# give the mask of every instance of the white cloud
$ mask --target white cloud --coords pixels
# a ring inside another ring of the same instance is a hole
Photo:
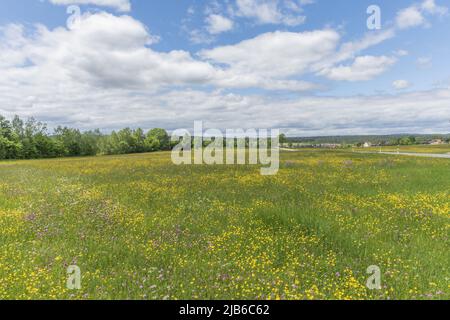
[[[255,74],[266,77],[285,77],[304,74],[308,71],[313,64],[321,61],[334,53],[339,42],[340,38],[339,34],[335,31],[327,29],[317,31],[297,33],[280,31],[262,34],[252,39],[246,40],[234,45],[218,47],[211,50],[205,50],[200,53],[200,56],[213,62],[226,65],[237,74],[245,74],[250,75]]]
[[[77,30],[58,28],[50,30],[43,26],[28,30],[18,24],[0,28],[0,113],[10,117],[16,113],[24,117],[33,116],[52,125],[59,124],[90,128],[114,129],[138,125],[146,127],[162,126],[169,129],[191,126],[194,120],[202,119],[216,127],[276,127],[289,128],[300,134],[384,133],[425,131],[429,130],[442,131],[449,116],[450,91],[446,90],[395,96],[340,97],[316,97],[304,95],[290,99],[291,95],[243,95],[226,93],[225,88],[256,88],[270,90],[308,91],[320,89],[319,85],[302,80],[302,76],[319,74],[335,80],[366,80],[383,72],[395,62],[395,58],[387,57],[359,56],[362,51],[391,37],[390,32],[368,35],[360,40],[341,44],[341,37],[338,32],[328,29],[305,32],[271,32],[228,46],[222,46],[193,55],[185,51],[159,52],[150,47],[156,39],[143,24],[130,17],[98,13],[84,15]]]
[[[219,34],[228,31],[232,30],[234,26],[234,22],[231,20],[227,18],[217,14],[211,14],[206,18],[207,28],[208,32],[211,34]]]
[[[411,85],[411,83],[409,81],[405,80],[397,80],[392,83],[394,84],[392,84],[395,89],[400,90],[406,89],[410,87]]]
[[[131,5],[130,0],[48,0],[52,3],[58,5],[73,5],[71,4],[80,5],[89,5],[102,6],[114,8],[122,12],[129,12],[131,9]]]
[[[440,6],[435,3],[435,0],[426,0],[422,3],[421,7],[423,10],[431,14],[444,15],[448,13],[448,8],[444,6]]]
[[[236,0],[236,7],[234,11],[237,16],[253,19],[260,24],[283,24],[289,26],[296,26],[304,23],[306,19],[305,15],[301,15],[302,9],[300,5],[304,5],[312,3],[312,1],[300,1],[299,3],[293,0]]]
[[[84,89],[74,90],[58,86],[44,91],[35,87],[17,88],[11,85],[6,87],[0,84],[0,113],[9,117],[17,113],[23,117],[33,116],[48,123],[52,127],[59,124],[75,126],[85,129],[99,128],[105,130],[141,126],[145,128],[162,127],[169,129],[184,128],[191,128],[195,120],[202,120],[206,122],[206,126],[218,128],[281,128],[294,134],[311,136],[322,135],[364,134],[421,133],[447,132],[450,113],[450,89],[403,94],[348,97],[315,97],[309,96],[292,99],[285,96],[273,98],[256,95],[225,94],[219,91],[175,90],[163,93],[138,94],[118,89],[105,91]]]
[[[416,63],[418,67],[422,69],[426,69],[432,67],[432,58],[430,57],[421,57],[417,59]]]
[[[408,56],[409,54],[410,53],[406,50],[401,49],[399,50],[394,51],[394,54],[399,57]]]
[[[189,35],[189,39],[192,43],[197,44],[209,44],[213,43],[216,39],[214,36],[200,29],[196,29],[188,30],[188,28],[185,28],[185,30]]]
[[[23,65],[26,60],[26,54],[19,49],[26,44],[27,40],[24,36],[24,28],[22,25],[12,24],[5,27],[0,27],[0,32],[3,36],[0,42],[0,69],[5,67]]]
[[[365,71],[361,70],[363,58],[357,58],[347,73],[342,67],[335,67],[336,63],[353,58],[357,53],[390,37],[390,32],[371,35],[353,43],[347,43],[339,47],[341,37],[336,31],[328,29],[305,32],[279,32],[266,33],[233,45],[216,47],[210,50],[201,51],[195,58],[185,51],[158,52],[148,47],[159,38],[153,36],[142,23],[128,16],[116,16],[106,13],[87,14],[83,15],[78,28],[71,30],[60,28],[50,30],[40,25],[35,31],[26,31],[20,26],[15,25],[2,29],[2,41],[0,41],[0,66],[7,67],[3,72],[5,80],[23,77],[22,81],[26,83],[39,82],[39,77],[50,74],[55,78],[55,82],[79,83],[100,88],[119,88],[141,90],[158,90],[165,87],[207,85],[219,88],[258,88],[266,90],[306,91],[322,89],[320,85],[299,78],[308,74],[319,74],[335,80],[366,80],[377,75],[386,70],[389,65],[387,60],[370,61],[376,64]]]
[[[440,6],[435,3],[435,0],[425,0],[420,4],[416,4],[406,8],[402,10],[397,13],[396,24],[399,29],[406,29],[419,26],[428,25],[430,24],[425,17],[425,15],[437,15],[442,16],[447,14],[448,8],[444,6]]]
[[[396,21],[397,25],[400,29],[404,29],[413,27],[423,25],[426,21],[419,8],[415,6],[414,6],[403,9],[397,15]]]
[[[395,36],[395,32],[392,28],[378,32],[372,32],[365,34],[363,38],[357,40],[344,43],[340,47],[338,52],[328,61],[325,62],[329,64],[320,66],[322,68],[329,67],[332,65],[351,59],[355,58],[358,54],[367,49],[371,47],[379,44]]]
[[[212,62],[219,62],[221,51],[235,50],[228,67],[216,66],[207,61],[196,59],[185,51],[157,52],[149,47],[157,38],[149,33],[145,26],[127,15],[119,17],[106,13],[84,14],[77,29],[58,28],[51,30],[39,25],[34,31],[25,31],[22,26],[12,25],[0,29],[0,67],[4,81],[18,81],[25,86],[32,86],[37,83],[59,86],[63,84],[72,87],[87,86],[103,90],[115,89],[155,91],[169,86],[182,86],[211,85],[220,88],[259,88],[269,90],[307,91],[319,88],[317,84],[286,78],[291,75],[300,75],[307,71],[310,64],[321,59],[332,51],[340,37],[332,31],[320,31],[302,34],[281,33],[267,34],[237,45],[234,49],[220,47],[202,54],[217,58]],[[253,50],[259,45],[259,55]],[[265,43],[273,43],[267,47]]]
[[[204,50],[199,53],[200,57],[210,62],[219,69],[213,82],[216,86],[229,88],[244,87],[256,87],[277,90],[306,91],[321,88],[318,84],[297,80],[297,78],[306,74],[315,74],[320,66],[328,63],[331,57],[335,56],[340,39],[340,35],[335,30],[326,29],[309,32],[284,32],[280,31],[262,34],[254,38],[243,41],[234,45],[223,46],[208,50]]]
[[[340,37],[338,33],[332,30],[326,29],[309,32],[283,32],[279,31],[262,34],[254,38],[232,45],[217,47],[210,50],[204,50],[199,53],[200,57],[216,66],[217,72],[213,82],[216,86],[229,88],[252,87],[277,90],[305,91],[319,88],[319,85],[290,78],[297,77],[314,71],[312,67],[335,53]]]
[[[361,56],[356,58],[352,64],[347,66],[343,65],[331,68],[325,69],[321,72],[321,74],[332,80],[347,81],[362,81],[369,80],[383,73],[396,62],[396,59],[392,57],[382,56]]]
[[[448,106],[450,102],[450,89],[425,92],[406,93],[395,95],[381,95],[350,97],[315,97],[309,96],[291,99],[284,97],[269,98],[256,95],[246,96],[234,94],[225,94],[218,92],[207,93],[195,91],[172,92],[163,97],[156,99],[152,105],[157,110],[164,110],[160,105],[170,105],[175,112],[180,114],[179,126],[174,128],[191,127],[195,119],[204,119],[207,126],[221,128],[280,128],[288,130],[294,134],[311,136],[320,135],[362,134],[421,133],[447,132],[450,113]],[[170,116],[162,116],[161,122],[170,121]],[[217,114],[216,110],[220,110],[220,118]],[[169,127],[174,127],[173,122]]]
[[[100,87],[140,88],[155,89],[163,85],[169,85],[189,83],[205,83],[214,72],[214,68],[206,63],[193,59],[189,53],[184,51],[173,51],[166,53],[159,53],[147,47],[155,41],[155,37],[149,34],[145,26],[132,18],[127,16],[117,17],[106,13],[92,14],[83,15],[78,28],[73,30],[58,28],[52,31],[42,26],[38,26],[31,37],[27,37],[22,33],[19,37],[21,41],[17,44],[14,39],[6,38],[9,58],[9,68],[3,71],[4,77],[17,77],[23,74],[25,83],[41,82],[40,76],[44,79],[61,76],[58,81],[88,84]],[[19,33],[17,26],[9,26],[6,33]],[[22,68],[23,61],[27,61],[28,66]]]
[[[448,132],[450,89],[384,96],[328,97],[277,95],[272,97],[260,94],[245,95],[228,93],[221,88],[252,87],[274,89],[307,90],[316,85],[298,80],[299,75],[316,72],[314,66],[335,56],[339,49],[340,37],[337,32],[329,29],[300,33],[280,32],[268,33],[232,46],[219,47],[201,54],[212,62],[197,60],[185,51],[158,52],[149,48],[154,38],[142,24],[130,17],[100,13],[84,16],[78,30],[59,28],[50,30],[42,26],[30,31],[19,25],[11,25],[0,29],[0,114],[10,117],[17,114],[23,117],[33,117],[49,123],[50,127],[60,124],[89,129],[99,127],[104,130],[140,126],[147,128],[161,126],[170,129],[192,126],[194,120],[204,120],[209,126],[221,128],[279,127],[299,135],[393,133],[416,132]],[[345,76],[339,75],[341,79],[366,78],[367,70],[389,64],[390,57],[357,57]],[[354,52],[366,46],[352,46]],[[349,57],[356,55],[349,50]]]
[[[288,80],[266,77],[256,74],[242,74],[232,70],[226,70],[218,71],[217,76],[211,83],[220,88],[257,88],[269,90],[288,91],[298,92],[320,90],[322,86],[314,83],[298,80]]]
[[[317,75],[338,81],[364,81],[379,75],[395,63],[395,57],[366,55],[363,51],[393,37],[397,29],[389,29],[376,33],[369,33],[359,40],[342,43],[341,35],[336,31],[328,29],[305,32],[271,32],[228,46],[221,46],[192,55],[185,51],[158,52],[150,46],[157,40],[143,24],[130,17],[98,13],[84,15],[78,30],[68,30],[64,28],[49,29],[41,25],[31,29],[18,25],[0,26],[0,113],[9,117],[15,114],[25,117],[33,116],[54,126],[58,124],[75,126],[86,129],[96,128],[107,129],[141,126],[148,128],[160,126],[170,129],[192,126],[194,120],[205,120],[209,126],[221,128],[280,127],[299,135],[317,135],[422,132],[448,132],[450,89],[382,95],[347,97],[299,95],[269,95],[262,90],[284,90],[299,91],[318,90],[321,86],[304,80],[304,76]],[[275,1],[277,5],[260,16],[250,16],[260,22],[287,24],[285,17],[302,8]],[[422,15],[441,13],[432,2],[426,1],[419,8]],[[244,94],[228,93],[228,88],[258,88],[259,94]],[[395,81],[394,86],[405,87],[404,83]],[[396,51],[396,57],[405,55]]]

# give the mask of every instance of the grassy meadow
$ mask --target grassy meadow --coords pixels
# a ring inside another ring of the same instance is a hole
[[[170,153],[46,160],[0,162],[0,299],[450,299],[450,160],[407,157],[318,150],[282,153],[281,171],[276,176],[261,176],[258,166],[176,166],[171,163]],[[82,273],[82,289],[73,291],[66,289],[66,270],[69,265],[78,265]],[[373,264],[382,269],[382,290],[368,290],[366,269]]]

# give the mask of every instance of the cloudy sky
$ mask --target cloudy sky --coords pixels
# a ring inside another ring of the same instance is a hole
[[[15,114],[47,122],[50,128],[59,124],[86,129],[100,128],[105,131],[126,127],[163,127],[169,130],[192,127],[195,120],[203,120],[207,128],[279,128],[291,135],[313,136],[322,135],[416,133],[450,133],[450,0],[369,0],[225,0],[219,1],[185,0],[146,1],[142,0],[1,0],[0,5],[0,114],[10,118]],[[367,27],[368,7],[376,2],[381,10],[381,28],[373,31]]]

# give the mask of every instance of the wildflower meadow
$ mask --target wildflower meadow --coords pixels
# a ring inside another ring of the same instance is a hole
[[[282,153],[278,175],[262,176],[258,166],[242,165],[207,166],[203,165],[172,165],[170,152],[130,155],[46,160],[4,161],[0,164],[0,299],[284,299],[450,299],[449,246],[450,212],[450,162],[446,159],[436,159],[353,153],[346,151],[305,150]],[[376,266],[381,272],[381,287],[374,289],[367,286],[369,266]],[[68,286],[68,266],[78,266],[81,275],[79,289]]]

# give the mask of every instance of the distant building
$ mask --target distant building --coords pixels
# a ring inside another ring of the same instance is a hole
[[[321,144],[317,147],[321,148],[336,149],[343,147],[342,146],[341,144],[325,143],[323,144]]]
[[[431,145],[438,145],[445,144],[445,142],[441,139],[436,139],[432,140],[428,143]]]
[[[364,148],[367,148],[372,147],[372,143],[370,142],[365,142],[363,145]]]

